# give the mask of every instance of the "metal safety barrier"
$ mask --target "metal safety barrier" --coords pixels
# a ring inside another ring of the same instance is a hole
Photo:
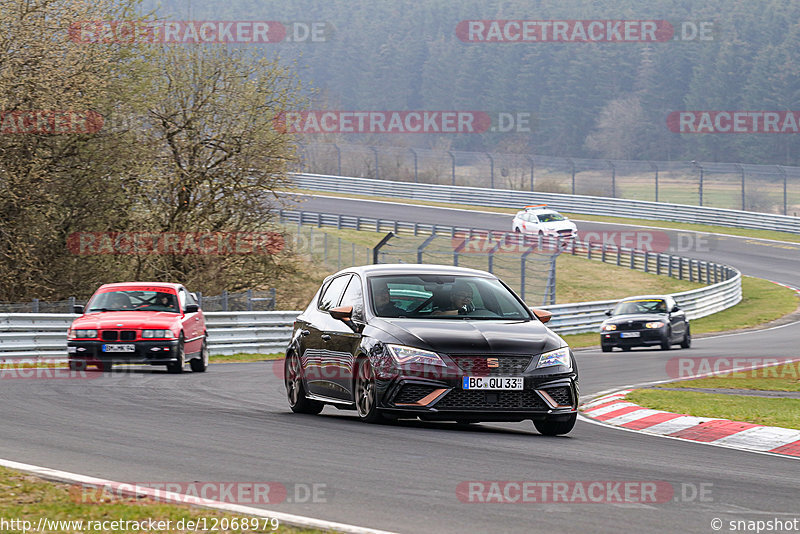
[[[267,311],[263,312],[205,312],[208,335],[209,348],[211,355],[226,355],[240,353],[269,353],[282,352],[290,340],[292,324],[299,311]],[[0,314],[0,359],[39,358],[66,358],[67,330],[74,319],[80,316],[75,314]]]
[[[459,186],[391,181],[366,178],[310,174],[294,174],[292,178],[297,188],[321,191],[434,201],[461,204],[519,209],[526,205],[544,203],[556,210],[571,213],[681,222],[752,229],[782,231],[800,234],[800,217],[716,208],[604,197]]]

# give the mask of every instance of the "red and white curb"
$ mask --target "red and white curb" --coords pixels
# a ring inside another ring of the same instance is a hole
[[[765,426],[716,418],[698,417],[644,408],[625,400],[626,395],[634,390],[626,389],[595,399],[581,407],[583,415],[596,421],[609,425],[631,430],[679,439],[759,452],[765,452],[800,458],[800,430],[796,430]]]

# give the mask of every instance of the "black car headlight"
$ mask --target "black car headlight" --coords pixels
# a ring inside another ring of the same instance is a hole
[[[535,368],[537,369],[559,365],[567,367],[569,371],[572,370],[572,365],[569,347],[564,347],[543,353],[539,357]]]
[[[645,323],[645,327],[649,329],[656,329],[665,326],[665,322],[661,321],[655,321],[653,322],[649,322]]]
[[[613,324],[605,324],[607,325],[603,325],[601,328],[602,331],[613,331],[617,330],[617,325]]]
[[[386,346],[393,359],[398,365],[419,364],[446,367],[445,363],[437,353],[412,347],[388,344]]]

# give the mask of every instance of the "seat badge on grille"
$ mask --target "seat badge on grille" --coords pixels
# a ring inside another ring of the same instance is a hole
[[[487,361],[487,367],[490,368],[498,368],[499,366],[499,362],[498,358],[487,358],[486,363]]]

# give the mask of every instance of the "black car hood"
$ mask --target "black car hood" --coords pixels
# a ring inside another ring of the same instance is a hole
[[[628,321],[657,321],[659,320],[668,322],[668,314],[663,314],[653,313],[651,314],[631,314],[612,316],[604,321],[605,324],[617,324],[624,323]]]
[[[448,354],[469,354],[480,353],[503,354],[535,354],[559,348],[564,345],[562,340],[538,321],[498,321],[492,320],[474,321],[454,319],[425,319],[421,320],[409,319],[381,319],[374,320],[372,325],[396,338],[398,342],[402,344]]]

